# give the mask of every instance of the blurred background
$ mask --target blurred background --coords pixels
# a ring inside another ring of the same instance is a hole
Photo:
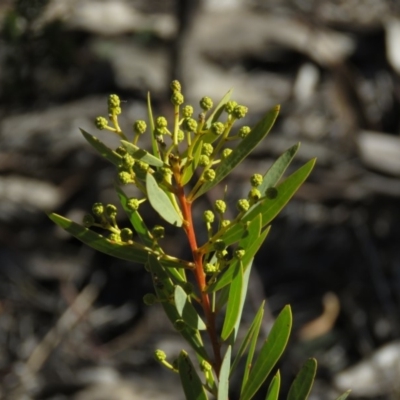
[[[316,357],[320,366],[311,399],[332,399],[352,387],[352,399],[400,399],[400,2],[396,0],[48,0],[0,0],[0,399],[86,400],[183,399],[177,376],[163,370],[152,358],[153,349],[162,348],[172,360],[183,344],[158,307],[144,307],[141,297],[151,290],[151,283],[143,268],[98,254],[54,227],[44,212],[54,211],[79,221],[95,201],[116,202],[114,190],[115,170],[92,151],[79,132],[79,126],[106,141],[115,139],[94,129],[93,118],[106,114],[108,94],[117,93],[124,102],[121,123],[128,133],[134,120],[146,118],[146,94],[151,92],[156,114],[170,116],[169,81],[179,78],[188,102],[194,104],[205,94],[216,102],[233,87],[233,99],[251,109],[243,124],[253,125],[272,105],[281,104],[281,113],[270,135],[232,176],[229,188],[233,199],[247,193],[250,174],[265,171],[282,152],[300,140],[302,144],[292,171],[314,156],[319,160],[309,179],[277,220],[256,260],[244,323],[250,321],[263,298],[268,300],[263,335],[267,334],[275,315],[289,302],[294,310],[294,330],[287,354],[280,364],[285,388],[308,357]],[[184,257],[188,256],[182,237],[172,232],[166,246]],[[239,398],[234,387],[230,399]]]

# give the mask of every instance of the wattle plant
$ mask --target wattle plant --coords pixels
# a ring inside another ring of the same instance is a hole
[[[116,205],[96,203],[80,225],[54,213],[49,215],[52,220],[84,243],[106,254],[143,265],[152,277],[155,291],[144,296],[145,303],[149,305],[159,303],[174,326],[190,346],[191,351],[182,350],[177,359],[168,361],[167,356],[162,350],[155,350],[155,357],[164,366],[180,377],[187,400],[206,400],[210,394],[219,400],[227,400],[232,376],[241,376],[240,400],[252,399],[267,378],[271,375],[287,344],[292,326],[291,307],[285,306],[277,318],[266,340],[259,346],[258,342],[264,307],[262,303],[246,332],[238,339],[242,312],[254,257],[268,235],[271,223],[309,175],[315,163],[314,158],[282,181],[282,176],[297,152],[299,144],[293,146],[277,159],[264,175],[256,173],[249,177],[249,192],[247,197],[238,200],[236,216],[231,220],[224,218],[228,206],[223,198],[216,200],[213,209],[203,210],[203,224],[208,236],[206,241],[199,243],[192,212],[198,198],[223,181],[268,134],[279,112],[278,105],[266,114],[256,126],[233,129],[235,123],[246,115],[248,108],[229,100],[230,91],[215,108],[211,99],[206,96],[200,100],[200,112],[197,118],[193,118],[194,110],[191,105],[183,105],[184,99],[179,82],[173,81],[171,85],[174,116],[171,125],[163,115],[154,119],[149,96],[148,101],[148,123],[140,120],[133,123],[133,137],[129,138],[121,129],[118,122],[121,106],[118,96],[110,95],[108,102],[108,118],[100,117],[96,119],[96,128],[109,130],[120,137],[121,141],[119,148],[112,149],[90,134],[81,129],[84,137],[100,154],[117,167],[118,179],[116,190],[120,203],[130,222],[131,227],[119,227],[116,220],[117,210]],[[185,260],[167,253],[161,245],[165,232],[164,226],[148,227],[140,213],[141,203],[148,202],[165,222],[183,230],[191,250],[191,259]],[[302,400],[308,397],[316,372],[316,359],[308,359],[289,390],[288,400]],[[278,399],[280,387],[279,369],[270,380],[266,400]],[[151,152],[141,147],[138,140],[147,132],[151,137]],[[140,196],[129,198],[122,188],[127,185],[135,185]],[[98,234],[99,229],[108,232],[106,236]]]

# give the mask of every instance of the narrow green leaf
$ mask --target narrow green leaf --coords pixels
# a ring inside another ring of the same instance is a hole
[[[215,106],[214,110],[207,120],[204,126],[208,129],[211,127],[212,123],[216,122],[221,114],[222,114],[224,107],[224,106],[229,100],[234,89],[230,89],[224,96],[220,101],[216,107]]]
[[[176,284],[174,294],[175,303],[177,310],[179,314],[187,325],[194,329],[205,330],[206,326],[198,314],[196,310],[190,301],[186,293],[183,288]]]
[[[187,400],[207,400],[207,396],[201,381],[192,362],[191,361],[187,352],[182,350],[178,358],[178,368],[181,381],[185,396]]]
[[[248,347],[251,341],[255,337],[257,340],[258,335],[261,325],[264,313],[264,308],[265,302],[264,300],[257,312],[255,317],[252,322],[241,344],[231,368],[230,375],[234,372],[241,358],[244,354]],[[248,365],[251,364],[251,360],[250,363],[247,363]]]
[[[123,140],[121,140],[122,145],[126,148],[127,151],[134,159],[139,160],[145,162],[150,165],[156,167],[163,167],[164,165],[163,161],[156,157],[151,154],[145,150],[140,148],[137,146],[127,141]]]
[[[309,358],[305,363],[297,375],[290,388],[287,398],[287,400],[307,400],[313,384],[315,378],[317,366],[317,361],[313,358]]]
[[[247,381],[240,396],[240,400],[249,400],[253,397],[267,377],[281,356],[288,342],[292,324],[292,316],[290,306],[285,306],[284,308],[276,320],[267,339],[262,347],[258,356],[252,368]]]
[[[177,211],[174,206],[171,202],[168,196],[158,185],[156,181],[152,175],[148,172],[146,175],[146,188],[149,201],[155,211],[157,211],[161,217],[171,224],[178,227],[182,226],[183,221],[181,215]]]
[[[174,284],[168,274],[169,270],[165,270],[160,262],[154,255],[150,254],[148,258],[148,262],[147,264],[152,274],[153,282],[158,298],[162,300],[161,304],[167,316],[173,325],[181,317],[175,305],[169,301],[174,294]],[[179,332],[182,336],[198,355],[206,360],[210,360],[204,347],[199,331],[191,328],[188,326]]]
[[[272,379],[270,384],[268,390],[266,397],[266,400],[278,400],[279,393],[281,380],[279,369],[276,374],[273,379]]]
[[[193,200],[205,193],[220,182],[223,179],[238,165],[245,159],[248,155],[265,137],[269,132],[274,123],[279,112],[279,106],[276,106],[268,113],[264,117],[239,144],[232,152],[229,157],[225,158],[218,166],[215,171],[216,175],[214,181],[206,182],[194,196]]]
[[[113,242],[103,236],[68,219],[56,214],[52,213],[48,215],[50,219],[82,242],[99,251],[114,257],[138,263],[145,264],[149,254],[153,251],[149,248],[144,248],[144,246],[137,244],[130,244]]]
[[[258,186],[258,190],[262,193],[265,193],[266,189],[270,187],[274,187],[279,181],[295,156],[300,146],[300,143],[298,143],[290,148],[277,159],[265,174],[263,178],[263,182]]]
[[[227,305],[224,322],[221,334],[221,338],[225,341],[229,336],[232,332],[235,326],[241,310],[240,306],[242,302],[242,298],[243,294],[242,292],[243,280],[243,266],[241,262],[237,262],[235,268],[233,272],[233,277],[232,281],[230,285],[229,298]]]
[[[80,128],[80,130],[82,134],[86,140],[101,156],[115,165],[118,166],[121,164],[122,159],[120,155],[108,147],[96,137],[90,134],[84,130]]]
[[[254,329],[254,333],[250,341],[248,354],[246,360],[244,372],[242,382],[241,388],[241,392],[243,392],[243,390],[248,380],[251,370],[251,368],[253,364],[253,358],[256,350],[258,339],[259,334],[261,326],[262,320],[261,320],[255,325]],[[264,306],[265,302],[264,300],[262,304],[263,310],[264,313]]]
[[[217,400],[228,400],[229,392],[229,381],[230,371],[231,355],[231,351],[232,347],[228,345],[228,347],[222,362],[221,367],[219,378],[219,380],[218,395]]]
[[[150,92],[148,92],[147,97],[147,106],[148,116],[151,132],[151,138],[153,155],[157,157],[157,156],[161,155],[158,148],[158,144],[155,138],[154,133],[155,126],[154,121],[151,102]]]
[[[285,206],[308,177],[312,170],[315,164],[316,159],[312,159],[292,174],[276,187],[278,194],[275,199],[270,199],[266,198],[255,205],[246,213],[241,222],[242,223],[253,220],[258,214],[262,214],[262,225],[263,227],[270,223],[279,213]],[[239,224],[235,224],[223,234],[224,243],[231,244],[237,242],[242,236],[243,229]]]
[[[239,305],[239,310],[237,319],[233,330],[229,339],[230,343],[232,344],[232,347],[235,343],[241,321],[243,309],[246,297],[248,290],[249,279],[250,277],[252,266],[252,262],[251,262],[244,272],[243,276],[242,291],[241,302]]]
[[[336,400],[346,400],[349,395],[350,395],[351,391],[352,390],[349,390],[347,391],[338,397]]]
[[[150,247],[154,244],[150,234],[148,229],[145,224],[138,211],[135,211],[126,206],[129,200],[125,193],[124,193],[122,189],[117,186],[115,188],[119,198],[120,202],[130,221],[134,229],[139,236],[142,241],[146,246]]]

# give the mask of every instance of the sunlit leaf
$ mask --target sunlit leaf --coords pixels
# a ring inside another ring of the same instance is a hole
[[[229,296],[229,300],[227,304],[227,308],[225,314],[224,322],[221,334],[221,337],[224,341],[228,338],[235,326],[241,311],[241,307],[243,292],[242,294],[243,278],[243,267],[241,262],[238,262],[235,267],[233,274],[233,278],[230,287]]]
[[[287,400],[307,400],[313,384],[315,377],[317,366],[317,361],[313,358],[309,358],[305,363],[297,375],[290,388],[287,398]]]
[[[264,312],[264,308],[265,300],[261,305],[246,334],[241,344],[231,368],[231,374],[234,372],[241,358],[245,353],[254,337],[256,342],[261,325]],[[248,360],[248,364],[251,364],[251,360]]]
[[[140,161],[145,162],[150,165],[156,167],[163,167],[164,165],[163,161],[156,157],[151,154],[145,150],[127,141],[123,140],[121,140],[122,145],[126,148],[127,152],[135,159]]]
[[[176,285],[174,293],[175,305],[179,314],[186,324],[192,328],[200,330],[205,330],[206,326],[203,321],[198,314],[196,310],[192,304],[189,300],[188,296],[184,290],[178,285]]]
[[[139,248],[143,246],[114,242],[95,232],[57,214],[52,213],[48,215],[50,219],[82,242],[99,251],[109,255],[129,261],[145,264],[151,249]]]
[[[121,164],[122,160],[121,156],[107,146],[96,137],[88,133],[84,130],[80,128],[80,130],[82,134],[86,140],[101,156],[115,165],[118,166]]]
[[[351,392],[351,390],[349,390],[347,391],[338,397],[336,400],[346,400],[350,394]]]
[[[292,324],[292,314],[289,306],[286,305],[276,320],[267,339],[262,347],[254,364],[251,369],[248,379],[241,393],[240,400],[250,400],[255,394],[268,376],[275,365],[281,356],[288,342]]]
[[[201,381],[193,364],[190,359],[188,354],[186,351],[182,350],[178,358],[178,368],[181,381],[183,389],[185,394],[186,400],[207,400],[207,396]]]
[[[159,187],[157,183],[151,173],[147,173],[146,178],[146,185],[147,195],[150,203],[156,212],[157,211],[162,218],[171,224],[178,227],[182,226],[182,218],[175,208],[167,194]]]
[[[230,373],[231,353],[231,346],[228,346],[227,350],[223,359],[220,371],[219,380],[218,395],[217,400],[228,400],[229,392],[229,377]]]
[[[194,199],[205,193],[220,182],[223,179],[238,165],[245,159],[248,155],[265,137],[269,132],[273,125],[279,112],[279,106],[276,106],[268,113],[264,117],[239,144],[228,157],[221,161],[215,171],[216,175],[214,180],[205,183],[194,196]]]
[[[295,156],[300,146],[300,143],[298,143],[290,148],[278,158],[264,175],[262,183],[257,187],[259,191],[263,194],[265,193],[266,189],[270,187],[274,187],[279,181]]]
[[[281,377],[280,379],[280,374],[279,369],[276,374],[272,380],[271,381],[267,392],[266,399],[267,400],[278,400],[280,387]]]

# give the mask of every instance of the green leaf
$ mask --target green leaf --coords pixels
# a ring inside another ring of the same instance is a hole
[[[191,361],[186,351],[182,350],[178,358],[178,368],[181,381],[185,396],[187,400],[207,400],[207,396],[201,381],[192,362]]]
[[[296,171],[277,186],[278,196],[274,199],[265,198],[256,204],[246,213],[240,223],[245,223],[254,219],[258,214],[262,214],[262,225],[263,227],[270,223],[279,213],[285,206],[308,177],[314,166],[316,160],[312,159]],[[223,238],[224,242],[231,244],[237,242],[242,236],[242,232],[243,228],[238,225],[240,224],[235,224],[224,233]]]
[[[186,293],[183,288],[176,284],[174,294],[175,303],[177,310],[179,314],[187,325],[194,329],[205,330],[206,326],[198,314],[196,310],[190,301]]]
[[[244,138],[236,148],[232,152],[230,156],[221,161],[215,171],[216,175],[214,180],[205,183],[194,196],[193,200],[205,193],[220,182],[223,179],[238,165],[245,159],[248,155],[265,137],[269,132],[274,123],[279,112],[279,106],[276,106],[268,113],[264,117],[251,131],[246,138]]]
[[[219,378],[219,380],[218,395],[217,400],[228,400],[229,392],[229,378],[230,374],[231,352],[231,346],[228,346],[228,347],[222,362],[221,367]]]
[[[261,325],[264,313],[264,308],[265,302],[264,300],[257,312],[255,317],[252,322],[246,334],[238,351],[234,361],[232,365],[230,375],[234,372],[241,358],[244,354],[252,340],[254,343],[254,350],[255,348],[257,339]],[[252,359],[248,360],[246,365],[251,365]]]
[[[350,395],[351,391],[352,390],[349,390],[347,391],[338,397],[336,400],[346,400],[349,395]]]
[[[255,362],[240,396],[240,400],[249,400],[254,396],[273,368],[281,356],[288,342],[292,324],[292,316],[290,306],[285,306],[284,308],[276,320],[266,341],[265,341]]]
[[[101,235],[70,220],[54,213],[49,214],[50,219],[82,242],[99,251],[114,257],[143,264],[147,263],[148,254],[153,251],[149,248],[144,248],[144,246],[137,244],[130,244],[113,242]]]
[[[115,187],[116,191],[120,200],[120,202],[130,221],[134,229],[139,236],[142,241],[146,246],[150,247],[154,244],[149,231],[140,215],[138,211],[135,211],[127,207],[128,198],[121,188]]]
[[[309,358],[305,363],[297,375],[290,388],[287,398],[287,400],[307,400],[313,384],[315,377],[317,366],[317,361],[313,358]]]
[[[251,272],[252,266],[252,262],[251,262],[244,272],[243,276],[242,291],[241,302],[239,305],[239,311],[236,323],[229,339],[233,346],[236,340],[236,339],[241,321],[243,309],[248,289],[249,280]]]
[[[278,400],[279,393],[281,380],[279,369],[276,374],[273,379],[272,379],[270,384],[268,390],[266,397],[266,400]]]
[[[121,140],[122,145],[126,148],[127,151],[134,159],[139,160],[145,162],[150,165],[156,167],[163,167],[164,165],[163,161],[156,157],[151,154],[145,150],[140,148],[137,146],[127,141],[123,140]]]
[[[121,164],[122,160],[121,156],[117,153],[108,147],[96,137],[88,133],[84,130],[80,128],[80,130],[82,134],[87,141],[101,156],[115,165],[118,166]]]
[[[181,216],[175,208],[168,196],[158,185],[156,181],[152,175],[148,172],[146,175],[146,187],[148,199],[154,210],[158,212],[161,217],[171,224],[178,227],[182,226],[183,221]]]
[[[235,326],[241,311],[242,298],[243,294],[242,290],[243,282],[243,266],[241,262],[237,262],[235,268],[233,272],[233,277],[232,281],[230,285],[229,296],[229,300],[227,306],[221,337],[224,341],[229,337],[233,330]]]
[[[265,193],[266,189],[270,187],[274,187],[279,181],[295,156],[300,146],[300,143],[298,143],[290,148],[277,159],[269,169],[264,176],[263,181],[258,187],[258,190],[263,194]]]
[[[173,296],[175,288],[171,279],[168,274],[169,270],[165,270],[159,260],[154,255],[150,254],[148,258],[148,266],[152,274],[154,288],[159,299],[163,300],[161,304],[167,316],[173,325],[181,317],[175,305],[170,302],[170,297]],[[191,328],[188,326],[179,332],[181,335],[194,350],[198,355],[206,360],[210,360],[204,347],[199,331]]]
[[[201,154],[203,141],[199,141],[194,151],[193,157],[192,159],[187,161],[187,163],[184,167],[182,178],[181,185],[185,185],[189,182],[193,175],[198,165]]]
[[[157,156],[161,156],[158,148],[158,144],[155,138],[154,133],[155,126],[154,121],[151,102],[150,92],[148,92],[147,99],[147,106],[148,116],[151,132],[151,138],[153,155],[157,157]]]

